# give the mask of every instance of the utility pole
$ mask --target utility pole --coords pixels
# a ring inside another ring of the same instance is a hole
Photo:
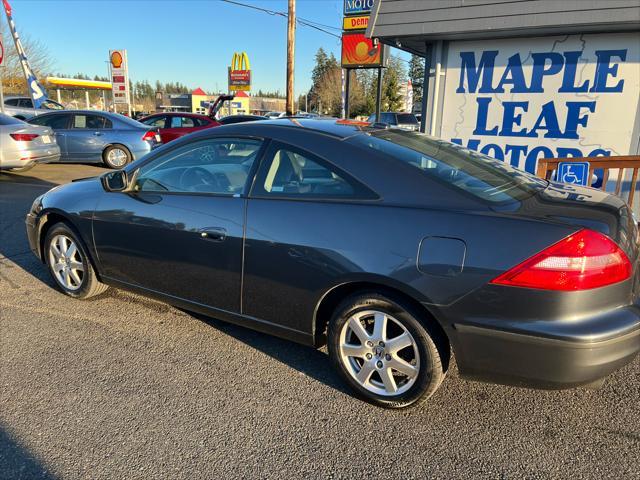
[[[287,41],[287,70],[286,93],[286,114],[289,116],[294,115],[294,66],[295,44],[296,12],[295,14],[295,0],[288,0],[288,18]]]

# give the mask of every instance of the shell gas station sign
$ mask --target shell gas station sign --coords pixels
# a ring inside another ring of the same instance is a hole
[[[127,56],[127,50],[111,50],[109,53],[109,59],[111,79],[112,84],[113,100],[115,104],[130,104],[129,80]]]
[[[241,52],[239,53],[234,53],[231,64],[228,71],[228,81],[229,91],[249,91],[251,88],[251,73],[249,60],[246,52]]]

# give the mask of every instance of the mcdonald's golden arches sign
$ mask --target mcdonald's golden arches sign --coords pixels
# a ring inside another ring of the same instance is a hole
[[[230,91],[249,91],[251,86],[251,73],[249,60],[245,51],[240,53],[234,53],[229,71],[228,80]]]

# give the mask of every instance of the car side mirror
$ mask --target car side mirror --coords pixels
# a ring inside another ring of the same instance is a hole
[[[126,171],[122,170],[118,170],[116,171],[110,172],[102,176],[102,181],[103,187],[106,191],[111,192],[120,192],[125,190],[129,186],[128,177]]]

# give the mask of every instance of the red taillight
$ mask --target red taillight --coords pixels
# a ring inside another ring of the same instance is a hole
[[[145,141],[155,141],[156,137],[156,132],[154,131],[148,131],[143,135],[142,140]]]
[[[620,282],[629,278],[632,271],[632,265],[625,253],[608,237],[593,230],[583,229],[567,237],[499,276],[490,283],[494,284],[539,289],[568,291],[592,289]]]
[[[36,134],[15,133],[11,133],[10,135],[14,140],[19,141],[31,141],[38,137],[40,135]]]

